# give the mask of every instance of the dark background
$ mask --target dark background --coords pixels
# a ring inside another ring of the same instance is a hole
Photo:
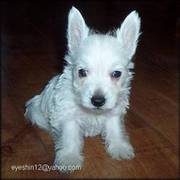
[[[152,36],[155,44],[159,39],[165,41],[170,39],[173,40],[178,33],[177,31],[179,26],[178,19],[180,11],[178,11],[180,5],[179,1],[169,0],[159,0],[155,1],[145,0],[119,0],[105,1],[101,0],[95,1],[96,0],[87,1],[89,0],[81,1],[73,1],[69,0],[65,1],[61,0],[41,1],[29,1],[25,0],[20,1],[15,0],[15,1],[1,1],[2,25],[2,42],[4,42],[6,38],[6,34],[13,29],[13,33],[25,33],[29,34],[38,33],[43,36],[51,39],[52,41],[58,57],[62,58],[66,49],[66,34],[67,18],[68,12],[72,5],[79,9],[83,16],[86,22],[89,27],[94,28],[102,32],[106,32],[115,28],[119,27],[124,18],[133,10],[137,10],[139,13],[142,21],[141,30],[143,33],[141,37],[141,41],[142,47],[147,36]],[[44,42],[29,42],[24,44],[28,44],[32,43],[38,45]],[[40,39],[30,40],[33,41],[37,41]]]

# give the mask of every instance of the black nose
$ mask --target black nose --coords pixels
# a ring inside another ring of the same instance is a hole
[[[99,107],[103,106],[105,104],[105,100],[104,96],[96,95],[91,98],[91,102],[94,106]]]

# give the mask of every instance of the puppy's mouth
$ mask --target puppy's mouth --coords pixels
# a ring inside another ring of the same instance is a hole
[[[94,107],[80,106],[83,107],[84,110],[88,112],[90,112],[94,114],[98,114],[96,115],[100,114],[99,115],[110,112],[112,109],[109,108],[109,109],[102,107],[104,106],[100,107]]]
[[[103,107],[95,107],[91,108],[91,110],[93,113],[100,114],[107,113],[111,111],[112,111],[113,108],[106,108],[102,106]]]
[[[105,112],[105,108],[104,110],[103,107],[89,107],[81,105],[81,108],[82,106],[84,110],[97,114],[103,114],[101,113]]]
[[[105,111],[101,108],[92,108],[91,111],[93,114],[98,114],[96,115],[100,114],[99,115],[104,113]]]
[[[97,112],[102,112],[104,110],[100,107],[95,107],[91,109],[94,111]]]

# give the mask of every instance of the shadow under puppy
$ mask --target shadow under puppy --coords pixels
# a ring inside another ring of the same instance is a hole
[[[65,57],[67,64],[64,68],[63,73],[52,78],[41,93],[29,100],[26,104],[26,108],[25,117],[31,120],[32,123],[48,131],[54,139],[56,155],[54,163],[63,171],[71,170],[70,166],[77,166],[81,167],[83,160],[82,152],[84,137],[91,136],[95,136],[101,134],[105,142],[106,149],[112,158],[117,159],[130,159],[134,157],[134,151],[128,139],[124,125],[124,117],[129,105],[130,83],[133,75],[130,69],[133,68],[133,63],[131,60],[136,50],[140,27],[140,19],[136,11],[131,12],[125,19],[120,28],[115,31],[113,35],[109,34],[102,34],[96,33],[89,29],[79,11],[73,6],[69,13],[67,34],[68,44],[68,52]]]

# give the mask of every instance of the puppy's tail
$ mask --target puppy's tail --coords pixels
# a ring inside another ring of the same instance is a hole
[[[38,95],[34,97],[28,101],[27,101],[25,105],[26,109],[24,116],[28,119],[31,120],[32,124],[35,124],[41,128],[47,130],[49,130],[49,126],[48,121],[44,116],[42,112],[40,107],[41,99],[41,95]]]

